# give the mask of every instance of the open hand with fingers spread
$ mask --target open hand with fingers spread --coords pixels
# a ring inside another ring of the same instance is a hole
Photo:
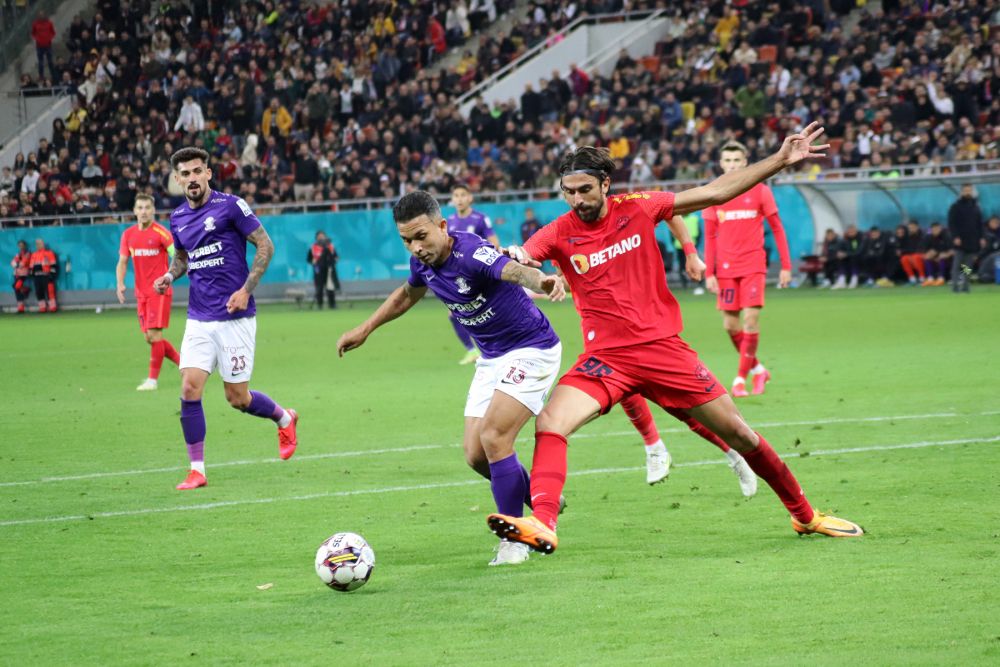
[[[778,154],[786,167],[806,159],[812,159],[825,156],[825,150],[829,148],[829,144],[812,145],[826,130],[815,121],[808,125],[799,133],[787,135]]]

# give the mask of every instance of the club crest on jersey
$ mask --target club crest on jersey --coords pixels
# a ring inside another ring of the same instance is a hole
[[[210,216],[204,220],[204,231],[215,231],[216,229],[214,224],[215,220],[213,216]]]
[[[617,229],[621,229],[625,227],[630,221],[630,216],[622,216],[617,219],[616,224]]]
[[[471,290],[471,286],[467,282],[462,276],[458,276],[455,280],[457,291],[461,294],[468,294]]]
[[[570,257],[571,262],[576,273],[582,275],[589,271],[590,265],[586,255],[580,254],[575,254]]]

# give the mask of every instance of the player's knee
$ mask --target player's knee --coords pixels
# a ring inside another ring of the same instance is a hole
[[[536,432],[546,432],[557,433],[563,435],[568,435],[569,426],[564,419],[554,410],[550,410],[548,404],[536,418]]]
[[[243,392],[227,390],[226,393],[226,398],[232,408],[239,410],[244,411],[249,407],[251,399],[249,392]]]
[[[483,449],[488,459],[495,461],[509,456],[513,449],[513,437],[497,428],[489,424],[484,424],[480,432],[480,441]]]
[[[727,433],[721,436],[729,446],[741,453],[749,452],[756,448],[758,442],[758,438],[753,430],[741,419],[736,418],[732,423],[725,425]]]

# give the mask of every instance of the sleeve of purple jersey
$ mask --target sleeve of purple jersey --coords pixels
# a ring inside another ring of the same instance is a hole
[[[233,217],[233,223],[236,228],[245,238],[261,226],[261,222],[253,212],[249,205],[241,198],[235,198],[229,207]]]
[[[410,272],[408,278],[408,284],[412,287],[422,287],[426,286],[426,282],[420,274],[416,270],[416,259],[411,257],[410,262]]]
[[[471,256],[466,255],[466,264],[474,271],[489,278],[500,281],[503,268],[512,259],[500,253],[487,241],[483,241],[475,249]]]
[[[174,232],[173,223],[170,227],[170,232],[173,239],[173,242],[175,249],[183,251],[187,252],[187,250],[180,238],[178,234]]]

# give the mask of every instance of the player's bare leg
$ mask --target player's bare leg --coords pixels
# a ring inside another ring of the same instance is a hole
[[[492,513],[488,518],[490,529],[501,538],[521,542],[538,551],[551,554],[559,544],[555,531],[560,504],[559,500],[565,484],[567,467],[567,437],[583,425],[599,416],[601,407],[598,401],[579,389],[566,385],[557,385],[548,403],[536,419],[536,442],[531,473],[531,496],[534,512],[532,516],[521,518]]]
[[[688,410],[690,414],[740,453],[754,472],[768,483],[791,514],[793,529],[800,534],[819,533],[835,537],[855,537],[863,534],[862,529],[852,522],[816,512],[809,503],[795,477],[766,440],[750,428],[728,395],[724,395],[709,402]]]
[[[285,410],[266,394],[262,392],[249,390],[249,382],[235,383],[224,383],[225,394],[227,400],[232,407],[252,415],[274,421],[278,425],[279,447],[279,457],[283,460],[289,459],[294,453],[297,446],[297,438],[296,429],[298,418],[296,411],[292,409]]]
[[[486,413],[479,423],[478,435],[481,448],[488,462],[490,483],[498,514],[514,517],[522,517],[524,505],[530,501],[530,480],[527,472],[518,459],[514,447],[515,440],[521,429],[533,415],[527,407],[515,398],[501,391],[494,392]],[[498,547],[496,555],[489,565],[520,564],[528,559],[528,547],[518,542],[503,540]]]
[[[204,443],[206,435],[206,422],[201,400],[206,382],[209,376],[208,372],[198,368],[182,368],[181,373],[181,424],[190,462],[190,470],[185,480],[175,488],[179,490],[189,490],[207,485],[204,461]]]
[[[742,332],[740,370],[752,375],[752,394],[757,395],[764,393],[766,384],[770,379],[770,373],[759,360],[756,354],[759,342],[760,329],[759,323],[761,308],[757,307],[747,307],[742,310],[743,323]]]

